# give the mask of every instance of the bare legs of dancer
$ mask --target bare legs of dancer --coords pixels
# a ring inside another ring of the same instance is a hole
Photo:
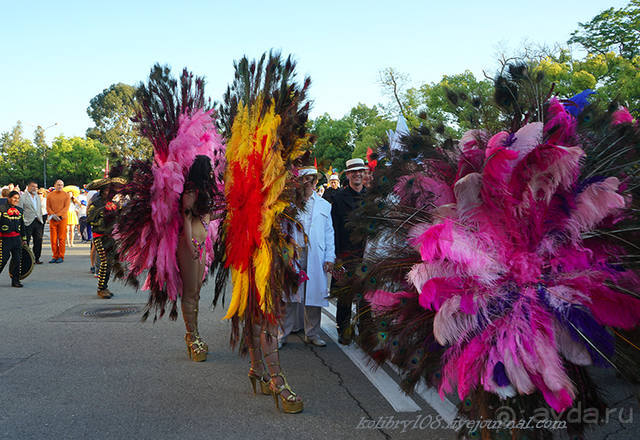
[[[188,355],[191,360],[198,362],[205,361],[207,356],[208,348],[207,344],[203,341],[198,332],[198,307],[200,296],[200,291],[205,268],[204,255],[201,257],[195,253],[191,243],[186,243],[181,239],[179,243],[177,253],[178,261],[183,287],[181,303],[181,308],[186,330],[185,341],[186,342]]]
[[[249,371],[249,378],[256,393],[256,382],[259,381],[262,394],[272,394],[277,407],[282,407],[283,412],[288,413],[300,413],[303,409],[303,403],[299,396],[295,394],[288,384],[281,370],[278,350],[277,345],[277,325],[264,322],[253,326],[253,337],[251,341],[247,341],[249,345],[249,351],[251,363],[251,367]],[[266,374],[264,362],[266,362],[268,373],[268,377]]]

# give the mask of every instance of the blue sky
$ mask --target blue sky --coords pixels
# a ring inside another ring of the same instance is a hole
[[[29,138],[36,126],[58,125],[47,130],[47,138],[59,135],[82,136],[92,123],[85,112],[90,99],[112,84],[119,82],[134,84],[145,80],[155,61],[170,65],[176,73],[186,66],[196,74],[206,76],[208,95],[217,101],[233,76],[233,60],[246,54],[252,58],[271,48],[295,55],[300,75],[309,74],[312,80],[313,117],[326,112],[340,118],[359,102],[371,105],[384,101],[378,81],[380,70],[389,67],[408,74],[412,85],[439,80],[445,74],[454,74],[469,69],[479,77],[483,70],[493,73],[500,48],[515,50],[524,42],[551,44],[565,42],[578,23],[587,21],[607,7],[623,7],[627,1],[603,0],[517,2],[513,1],[353,1],[181,1],[49,1],[11,2],[0,0],[0,132],[10,130],[20,119]]]

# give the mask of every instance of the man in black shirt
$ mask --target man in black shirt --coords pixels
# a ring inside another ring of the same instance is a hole
[[[330,203],[334,202],[333,201],[333,196],[340,190],[339,186],[340,186],[339,178],[338,174],[332,174],[328,180],[328,185],[322,197]]]
[[[332,217],[335,234],[335,246],[337,258],[341,260],[347,273],[353,272],[363,257],[365,245],[364,240],[358,241],[352,241],[351,232],[347,225],[349,214],[354,211],[360,202],[365,191],[363,184],[363,179],[366,168],[363,159],[351,159],[346,162],[345,173],[349,183],[347,186],[333,193],[332,200]],[[346,330],[350,328],[351,312],[351,306],[355,293],[348,284],[343,292],[338,297],[336,318],[340,343],[347,346],[351,341],[351,332]],[[357,301],[358,310],[364,300],[361,294]]]

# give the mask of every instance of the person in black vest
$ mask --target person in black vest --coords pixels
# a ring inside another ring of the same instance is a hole
[[[335,234],[335,244],[336,256],[342,263],[347,275],[353,272],[362,259],[365,247],[365,241],[352,241],[351,232],[347,226],[349,214],[354,211],[366,191],[363,184],[363,178],[367,168],[362,159],[351,159],[346,161],[346,168],[345,173],[348,180],[348,185],[334,193],[332,197],[332,208],[331,212]],[[340,344],[347,345],[351,343],[351,331],[350,327],[351,313],[351,305],[355,295],[358,295],[356,303],[358,308],[361,323],[368,313],[360,309],[367,305],[361,293],[356,292],[347,284],[338,296],[336,318]]]
[[[126,182],[122,177],[97,179],[87,185],[87,189],[100,191],[92,200],[87,212],[87,221],[91,226],[92,230],[93,244],[99,257],[97,296],[104,299],[109,299],[114,295],[108,288],[108,284],[115,254],[115,243],[112,236],[118,211],[120,207],[113,199],[117,189]]]
[[[11,257],[10,274],[12,281],[12,287],[24,287],[20,281],[20,265],[22,253],[22,243],[26,240],[23,210],[18,207],[20,199],[20,193],[17,191],[11,191],[7,197],[7,204],[0,207],[0,274]]]

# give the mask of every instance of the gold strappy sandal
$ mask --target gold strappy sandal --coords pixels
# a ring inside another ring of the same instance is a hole
[[[254,395],[257,394],[257,389],[256,382],[259,382],[260,386],[260,390],[263,395],[270,395],[271,391],[269,387],[269,379],[265,379],[263,374],[259,374],[252,368],[250,368],[248,375],[250,381],[252,385]]]
[[[276,408],[280,409],[279,402],[280,400],[283,413],[294,414],[303,412],[303,402],[300,400],[296,400],[297,396],[290,387],[284,375],[280,372],[271,376],[271,379],[269,387],[275,402]],[[278,387],[275,383],[275,377],[281,377],[283,381],[282,385]],[[282,394],[283,391],[288,391],[289,395],[285,398]]]
[[[207,344],[202,340],[196,332],[187,332],[185,335],[185,340],[187,347],[187,352],[189,359],[195,362],[201,362],[206,361],[207,358],[208,348]]]

